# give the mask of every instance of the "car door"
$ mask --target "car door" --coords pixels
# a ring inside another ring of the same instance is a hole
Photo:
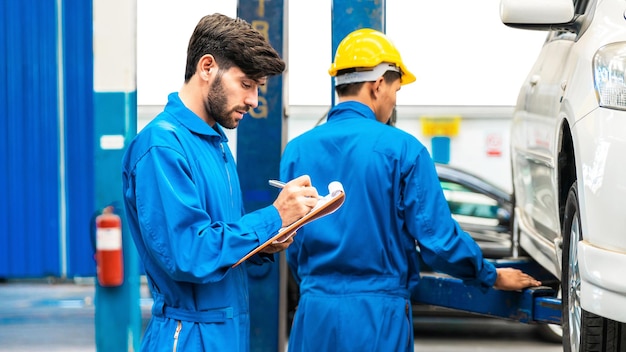
[[[565,62],[571,50],[575,37],[572,33],[554,31],[549,34],[537,60],[521,89],[512,123],[511,138],[511,150],[516,208],[520,217],[520,229],[531,234],[534,241],[547,240],[551,245],[560,232],[557,178],[557,164],[559,129],[560,122],[559,117],[560,105],[565,85]]]

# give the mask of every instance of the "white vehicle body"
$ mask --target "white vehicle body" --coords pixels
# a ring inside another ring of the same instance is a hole
[[[593,350],[586,344],[587,334],[603,336],[610,329],[617,329],[617,338],[626,341],[621,335],[626,333],[626,282],[623,274],[626,269],[626,217],[620,205],[626,198],[626,41],[626,0],[501,0],[501,19],[507,26],[547,31],[548,35],[541,52],[520,90],[511,128],[511,159],[515,203],[514,238],[519,237],[519,247],[561,280],[564,312],[564,350]],[[593,318],[610,327],[589,333]],[[602,341],[609,346],[613,343],[610,335]],[[618,343],[617,350],[626,350],[625,346]]]

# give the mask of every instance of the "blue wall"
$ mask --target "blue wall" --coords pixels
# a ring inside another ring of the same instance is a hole
[[[54,0],[36,0],[22,1],[0,0],[0,108],[0,278],[17,278],[55,276],[93,276],[95,271],[89,228],[91,216],[94,212],[93,189],[93,99],[92,6],[90,1],[65,0],[60,10]],[[61,34],[57,33],[61,17]]]

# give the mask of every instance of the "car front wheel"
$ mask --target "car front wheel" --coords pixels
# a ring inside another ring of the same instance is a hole
[[[577,183],[574,183],[569,191],[564,215],[563,238],[562,273],[561,277],[562,297],[563,339],[564,351],[569,352],[575,352],[580,351],[582,312],[579,299],[580,289],[580,277],[578,265],[577,248],[577,244],[582,238],[580,227],[580,222],[577,192]]]
[[[570,187],[566,204],[563,226],[563,247],[561,284],[562,290],[563,346],[565,352],[577,352],[626,351],[626,324],[617,322],[586,311],[580,306],[580,288],[581,282],[578,259],[577,246],[579,241],[584,240],[581,226],[577,190],[577,182]]]

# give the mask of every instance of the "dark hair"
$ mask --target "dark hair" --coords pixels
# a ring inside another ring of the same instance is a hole
[[[356,83],[351,83],[339,85],[334,88],[338,96],[349,96],[356,95],[359,91],[365,82],[354,82]],[[401,78],[401,74],[399,72],[391,71],[386,71],[383,75],[384,81],[389,84]],[[347,74],[356,71],[352,68],[338,71],[337,75]]]
[[[206,54],[212,54],[220,68],[226,70],[234,66],[238,67],[249,77],[253,79],[280,74],[285,70],[285,63],[263,35],[244,20],[239,18],[234,19],[224,15],[217,13],[202,18],[195,28],[188,45],[185,78],[186,83],[195,73],[199,59]]]

